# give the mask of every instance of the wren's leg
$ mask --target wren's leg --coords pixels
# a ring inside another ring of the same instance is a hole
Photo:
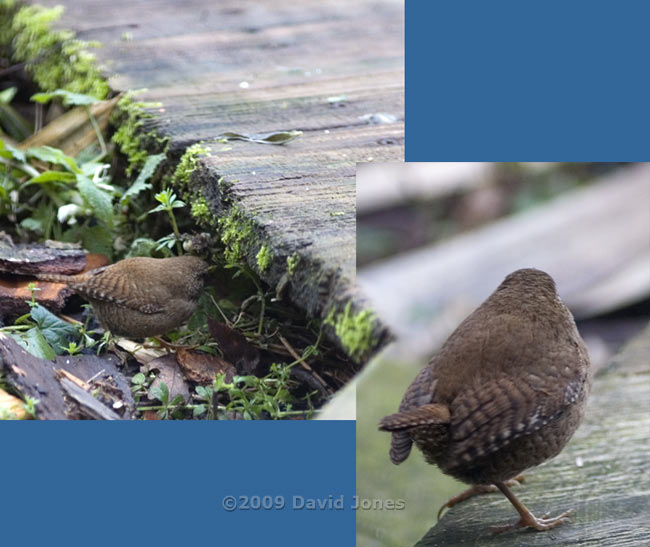
[[[494,485],[472,485],[470,488],[451,498],[444,504],[440,508],[437,515],[437,519],[439,520],[441,515],[445,508],[450,508],[459,503],[469,498],[479,494],[496,492],[499,489]],[[508,480],[505,484],[509,486],[520,486],[524,481],[524,475],[520,475],[512,479]]]
[[[570,520],[567,516],[571,513],[571,509],[555,517],[549,518],[545,518],[547,515],[541,518],[535,517],[526,507],[523,503],[519,501],[505,483],[501,482],[495,482],[496,487],[503,492],[503,493],[513,505],[520,515],[520,520],[515,524],[498,527],[493,527],[491,532],[495,534],[523,527],[529,527],[539,531],[548,530]]]

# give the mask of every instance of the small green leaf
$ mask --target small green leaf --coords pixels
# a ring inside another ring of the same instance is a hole
[[[163,405],[167,406],[169,403],[169,391],[167,385],[162,381],[159,386],[155,388],[152,388],[150,392],[152,396],[160,401]]]
[[[10,87],[0,92],[0,103],[5,104],[10,104],[14,97],[17,91],[17,87],[13,86],[15,87]]]
[[[205,404],[199,404],[194,407],[193,412],[193,417],[197,417],[200,416],[205,413],[207,408]]]
[[[25,152],[16,148],[5,142],[0,138],[0,157],[7,159],[14,159],[20,162],[26,162],[26,157]]]
[[[146,378],[144,374],[140,372],[138,373],[137,373],[132,377],[131,382],[136,385],[144,385],[146,382]]]
[[[165,205],[160,204],[154,208],[150,210],[149,210],[147,214],[150,214],[155,212],[164,211],[165,211],[169,208]]]
[[[174,234],[170,234],[161,238],[157,242],[156,251],[160,250],[166,247],[170,249],[174,246],[176,242],[176,238]]]
[[[48,146],[42,146],[40,147],[28,148],[26,151],[26,155],[48,163],[61,165],[70,171],[77,174],[81,174],[82,172],[75,160],[58,149]]]
[[[77,174],[77,187],[81,195],[93,210],[96,217],[108,225],[112,225],[113,215],[112,198],[109,194],[102,190],[89,178],[82,174]]]
[[[46,103],[55,98],[62,98],[64,106],[85,106],[99,102],[97,98],[85,94],[75,93],[62,89],[58,89],[52,92],[47,92],[38,93],[32,96],[30,100],[41,103]]]
[[[181,405],[184,403],[184,399],[182,395],[178,395],[171,401],[170,406],[176,406]]]

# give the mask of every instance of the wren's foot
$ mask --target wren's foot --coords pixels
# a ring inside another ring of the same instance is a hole
[[[493,534],[496,534],[524,527],[531,528],[538,531],[548,530],[569,521],[569,515],[572,511],[567,511],[555,517],[549,518],[547,513],[541,518],[535,517],[531,511],[521,502],[520,502],[504,482],[495,482],[495,486],[505,495],[515,508],[520,515],[519,521],[511,525],[507,525],[499,527],[493,527],[491,530]]]
[[[570,522],[569,516],[573,510],[569,510],[555,517],[549,518],[547,514],[540,518],[535,517],[529,510],[526,516],[522,515],[519,521],[513,524],[495,527],[491,527],[492,534],[497,534],[513,530],[524,527],[533,529],[539,531],[549,530],[566,522]]]
[[[496,492],[499,489],[494,485],[472,485],[470,488],[451,498],[444,504],[440,508],[437,515],[437,520],[439,520],[442,513],[446,508],[450,508],[459,503],[474,496],[479,494]],[[520,475],[505,482],[506,486],[520,486],[524,481],[524,475]]]

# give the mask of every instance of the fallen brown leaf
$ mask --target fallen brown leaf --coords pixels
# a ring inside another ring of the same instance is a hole
[[[23,408],[22,402],[19,398],[12,395],[1,389],[0,390],[0,416],[6,412],[9,416],[15,416],[15,419],[28,419],[32,417]]]
[[[214,340],[218,343],[225,360],[233,364],[238,372],[244,375],[255,374],[260,360],[260,355],[258,349],[251,345],[243,334],[233,329],[224,323],[219,322],[211,318],[208,318],[208,326],[210,334]]]
[[[153,370],[159,371],[149,388],[148,397],[153,400],[154,398],[151,394],[152,390],[160,386],[161,383],[165,383],[169,391],[169,401],[173,400],[176,396],[181,395],[186,403],[190,400],[190,394],[189,387],[186,382],[178,365],[175,354],[169,354],[150,361],[142,366],[141,370],[145,375]]]
[[[191,350],[180,348],[177,352],[176,356],[178,363],[184,372],[187,379],[201,385],[207,385],[212,383],[216,377],[217,373],[225,373],[225,382],[230,383],[237,371],[232,364],[217,356]]]

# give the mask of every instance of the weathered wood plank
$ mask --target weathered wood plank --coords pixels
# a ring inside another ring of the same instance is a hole
[[[397,206],[416,200],[432,200],[455,192],[466,191],[479,187],[490,178],[494,164],[483,162],[447,162],[435,163],[417,162],[381,164],[374,162],[360,165],[357,174],[357,209],[360,214]]]
[[[149,88],[141,99],[162,102],[142,129],[169,138],[169,153],[176,161],[189,145],[205,140],[212,150],[211,157],[202,157],[193,180],[209,198],[210,206],[217,215],[224,215],[234,205],[252,224],[258,239],[271,246],[272,266],[260,272],[255,263],[255,253],[246,255],[249,263],[271,287],[286,280],[287,258],[297,252],[303,274],[293,276],[285,294],[311,316],[325,317],[333,307],[340,311],[351,301],[353,314],[368,306],[355,290],[355,164],[360,161],[402,161],[404,152],[403,33],[403,4],[402,0],[316,1],[279,0],[272,3],[233,0],[211,4],[195,0],[181,3],[165,0],[101,2],[97,0],[47,0],[47,4],[62,4],[68,8],[59,25],[78,31],[84,39],[97,39],[104,44],[97,57],[106,67],[114,90]],[[302,130],[302,136],[284,147],[240,142],[229,143],[229,151],[216,141],[222,132],[261,133],[282,130]],[[375,320],[370,354],[384,343],[388,331]],[[369,124],[367,115],[386,113],[394,123]],[[325,332],[340,345],[333,328]]]
[[[650,433],[650,325],[643,333],[627,345],[611,364],[596,375],[584,422],[562,453],[551,461],[529,472],[525,483],[516,494],[535,514],[547,511],[553,514],[574,508],[572,522],[543,533],[521,531],[492,536],[489,526],[515,521],[517,516],[509,502],[499,493],[475,497],[452,508],[417,544],[421,547],[451,545],[598,545],[621,546],[650,544]]]

